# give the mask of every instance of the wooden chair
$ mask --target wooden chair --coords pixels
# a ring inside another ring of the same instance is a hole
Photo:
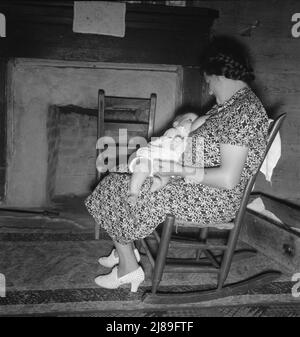
[[[266,271],[249,279],[232,284],[224,285],[228,275],[232,261],[249,257],[254,255],[255,251],[243,250],[235,251],[239,235],[243,224],[243,220],[249,197],[260,168],[260,166],[256,173],[248,182],[245,188],[240,207],[235,218],[231,223],[221,224],[217,225],[218,231],[226,232],[227,236],[227,243],[223,244],[217,244],[209,241],[208,238],[209,227],[199,229],[199,235],[197,239],[185,236],[172,236],[173,231],[175,226],[185,225],[183,227],[197,228],[197,224],[184,222],[177,219],[172,215],[167,215],[163,226],[161,235],[155,230],[153,234],[158,246],[158,251],[156,257],[153,255],[151,245],[148,239],[139,240],[146,252],[153,269],[152,288],[151,292],[146,292],[144,299],[145,303],[173,304],[194,303],[232,295],[260,285],[266,282],[270,282],[282,274],[277,271]],[[215,273],[218,277],[217,287],[212,289],[193,292],[169,293],[157,292],[164,271],[180,273],[186,272]],[[167,259],[169,245],[171,241],[174,246],[179,245],[180,248],[199,249],[195,259]],[[265,154],[267,153],[271,145],[285,118],[285,113],[274,120],[269,130],[268,140]],[[220,256],[212,251],[223,252]],[[202,253],[207,257],[200,258]]]
[[[105,136],[109,136],[113,138],[117,145],[118,149],[122,147],[126,147],[126,151],[120,153],[127,153],[125,160],[129,157],[130,154],[137,149],[128,149],[128,143],[131,137],[139,136],[149,140],[153,134],[157,99],[157,95],[153,93],[149,98],[138,98],[124,97],[106,96],[104,90],[100,89],[98,92],[98,107],[97,130],[97,139]],[[119,136],[119,129],[126,129],[127,131],[128,139],[126,143],[120,143]],[[97,241],[99,238],[99,234],[100,228],[96,223],[95,228],[95,237]],[[101,175],[97,170],[97,182],[101,179]],[[101,150],[97,150],[97,158],[100,153]],[[116,160],[121,159],[117,157]]]

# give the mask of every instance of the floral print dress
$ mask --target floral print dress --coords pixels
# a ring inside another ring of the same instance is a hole
[[[184,153],[182,160],[185,164],[198,166],[204,163],[204,167],[215,167],[220,165],[220,143],[249,147],[248,155],[241,176],[239,184],[231,190],[213,187],[198,183],[194,183],[180,177],[171,177],[168,184],[159,191],[150,193],[151,178],[148,178],[142,187],[136,206],[129,206],[127,199],[131,175],[127,173],[111,173],[100,182],[92,194],[88,196],[85,202],[86,207],[95,220],[110,236],[114,241],[124,244],[149,236],[158,225],[163,222],[167,214],[174,214],[179,220],[197,222],[201,226],[212,226],[218,223],[232,221],[239,207],[244,188],[248,180],[256,171],[265,152],[268,127],[268,117],[260,101],[248,86],[240,90],[221,106],[216,105],[208,112],[209,117],[204,124],[190,134],[191,144]]]

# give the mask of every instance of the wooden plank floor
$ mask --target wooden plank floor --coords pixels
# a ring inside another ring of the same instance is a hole
[[[109,253],[112,247],[112,243],[104,232],[101,232],[101,240],[97,241],[93,240],[93,222],[85,214],[73,212],[71,217],[60,221],[56,218],[52,219],[48,217],[18,215],[10,213],[0,213],[0,272],[6,276],[7,289],[6,298],[0,298],[0,315],[52,315],[57,316],[86,314],[98,317],[108,315],[139,315],[170,315],[192,313],[200,316],[209,313],[213,315],[236,315],[247,312],[271,315],[271,308],[283,304],[293,306],[300,303],[291,294],[292,283],[290,271],[262,254],[242,262],[233,263],[228,282],[234,282],[251,276],[264,270],[275,269],[282,271],[283,276],[271,284],[255,289],[250,290],[241,295],[203,302],[191,305],[183,305],[180,309],[171,305],[152,305],[143,303],[142,298],[145,291],[150,289],[151,283],[151,268],[146,256],[142,255],[142,265],[146,274],[146,279],[136,294],[130,293],[128,287],[112,290],[100,289],[94,282],[94,278],[100,274],[109,273],[108,269],[100,266],[97,261],[99,257]],[[215,276],[211,275],[191,274],[164,274],[161,284],[162,290],[180,291],[193,290],[214,285],[216,281]],[[267,309],[250,309],[254,306]],[[183,251],[171,251],[183,255]],[[291,309],[291,316],[297,310]],[[68,207],[62,215],[66,216]],[[233,310],[227,312],[226,307]]]

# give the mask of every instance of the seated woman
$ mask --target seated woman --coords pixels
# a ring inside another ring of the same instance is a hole
[[[170,177],[166,185],[155,192],[150,191],[152,178],[147,178],[142,186],[135,204],[128,207],[127,201],[130,189],[131,173],[111,173],[101,181],[92,194],[86,199],[85,203],[88,210],[101,227],[105,229],[113,241],[115,248],[109,256],[100,259],[99,263],[114,269],[108,274],[98,276],[94,281],[101,287],[114,289],[123,284],[131,284],[131,291],[136,291],[145,277],[143,269],[138,263],[140,258],[138,252],[133,246],[134,241],[149,236],[158,225],[163,222],[168,212],[183,220],[196,222],[203,226],[211,226],[215,223],[228,222],[234,218],[239,207],[244,188],[248,180],[256,171],[265,151],[268,127],[268,117],[260,101],[248,86],[249,82],[254,79],[253,71],[242,48],[239,49],[235,42],[231,46],[227,41],[225,45],[219,43],[210,49],[203,64],[204,77],[208,85],[209,93],[215,97],[217,103],[209,112],[209,117],[204,124],[190,133],[192,144],[184,154],[181,162],[174,162],[155,160],[153,166],[155,174]]]

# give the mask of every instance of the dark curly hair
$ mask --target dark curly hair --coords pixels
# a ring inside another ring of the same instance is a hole
[[[202,71],[209,75],[222,75],[228,79],[239,80],[249,83],[255,79],[254,72],[249,60],[248,53],[243,45],[238,42],[232,38],[226,37],[218,37],[213,40],[207,50],[202,59]]]

